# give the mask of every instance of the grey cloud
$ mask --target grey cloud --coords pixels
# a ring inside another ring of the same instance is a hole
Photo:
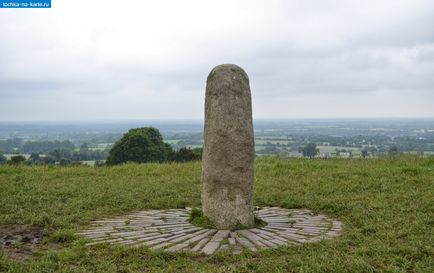
[[[433,99],[427,95],[434,92],[434,4],[429,1],[407,1],[301,1],[274,1],[268,4],[260,1],[241,2],[247,9],[239,10],[241,21],[235,17],[226,19],[235,21],[234,25],[219,29],[217,25],[201,29],[202,21],[177,30],[176,25],[183,23],[174,21],[164,26],[153,25],[151,30],[160,29],[165,33],[148,35],[146,28],[140,26],[141,18],[136,18],[137,26],[126,25],[118,30],[110,19],[94,19],[77,23],[77,28],[68,16],[57,19],[55,8],[47,18],[33,14],[14,17],[9,14],[0,13],[0,112],[0,117],[13,117],[12,108],[3,104],[21,101],[32,107],[32,101],[37,97],[40,104],[33,107],[50,108],[50,102],[40,103],[44,99],[56,99],[56,109],[65,104],[63,118],[78,115],[68,108],[74,98],[74,105],[83,109],[83,118],[93,110],[103,116],[108,106],[119,104],[119,116],[140,118],[149,113],[141,108],[158,111],[154,101],[169,101],[170,108],[154,113],[176,117],[179,112],[185,112],[192,117],[201,111],[186,111],[184,107],[190,108],[202,99],[207,75],[213,66],[222,63],[236,63],[245,68],[249,75],[254,93],[258,103],[275,98],[288,101],[304,96],[327,95],[340,102],[346,96],[374,96],[386,91],[398,98],[405,98],[415,92],[427,96],[426,100]],[[48,23],[54,24],[49,33],[16,34],[12,29],[32,29],[32,24],[43,25]],[[391,115],[399,115],[394,107],[374,101],[379,108],[390,109]],[[183,101],[182,105],[176,106],[176,99]],[[98,100],[101,104],[87,105]],[[20,112],[21,117],[25,117],[27,113]],[[199,12],[190,11],[192,16]],[[116,22],[122,23],[119,17]]]

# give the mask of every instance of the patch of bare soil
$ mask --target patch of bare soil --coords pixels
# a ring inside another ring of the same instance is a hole
[[[25,260],[31,258],[33,250],[38,247],[39,247],[42,242],[43,234],[43,230],[42,228],[29,225],[0,225],[0,246],[7,257],[16,260]]]

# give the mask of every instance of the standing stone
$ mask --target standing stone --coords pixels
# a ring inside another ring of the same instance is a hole
[[[253,203],[254,161],[255,157],[252,115],[251,96],[248,77],[242,68],[231,64],[225,64],[215,67],[209,74],[207,80],[205,104],[205,119],[202,182],[202,208],[205,215],[215,224],[218,229],[234,229],[238,226],[249,227],[254,226]]]

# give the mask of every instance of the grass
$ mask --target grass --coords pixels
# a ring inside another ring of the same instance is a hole
[[[215,224],[205,215],[203,213],[201,209],[197,208],[192,208],[192,210],[190,216],[189,221],[192,225],[205,228],[216,228]]]
[[[84,166],[67,167],[21,166],[0,166],[0,224],[31,224],[44,226],[47,232],[46,244],[58,241],[62,247],[38,252],[30,262],[12,261],[0,252],[0,272],[434,272],[434,197],[434,158],[418,158],[411,155],[393,158],[365,159],[330,159],[324,160],[261,158],[256,161],[255,205],[268,205],[289,208],[308,208],[340,219],[344,224],[343,234],[334,240],[311,244],[267,250],[254,253],[246,252],[236,256],[223,252],[209,257],[197,254],[153,252],[144,247],[136,248],[108,246],[84,247],[84,240],[76,236],[75,232],[93,220],[147,208],[174,208],[185,205],[193,207],[200,207],[200,180],[201,166],[199,162],[180,164],[130,164],[122,166],[96,168]]]

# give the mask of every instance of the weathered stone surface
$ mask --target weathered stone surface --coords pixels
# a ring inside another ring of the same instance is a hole
[[[202,207],[206,216],[215,223],[218,229],[233,229],[238,225],[249,227],[254,225],[253,205],[252,199],[254,176],[254,160],[255,156],[252,117],[251,96],[248,77],[242,68],[235,65],[227,64],[215,67],[210,73],[207,80],[205,104],[205,122],[202,179]]]

